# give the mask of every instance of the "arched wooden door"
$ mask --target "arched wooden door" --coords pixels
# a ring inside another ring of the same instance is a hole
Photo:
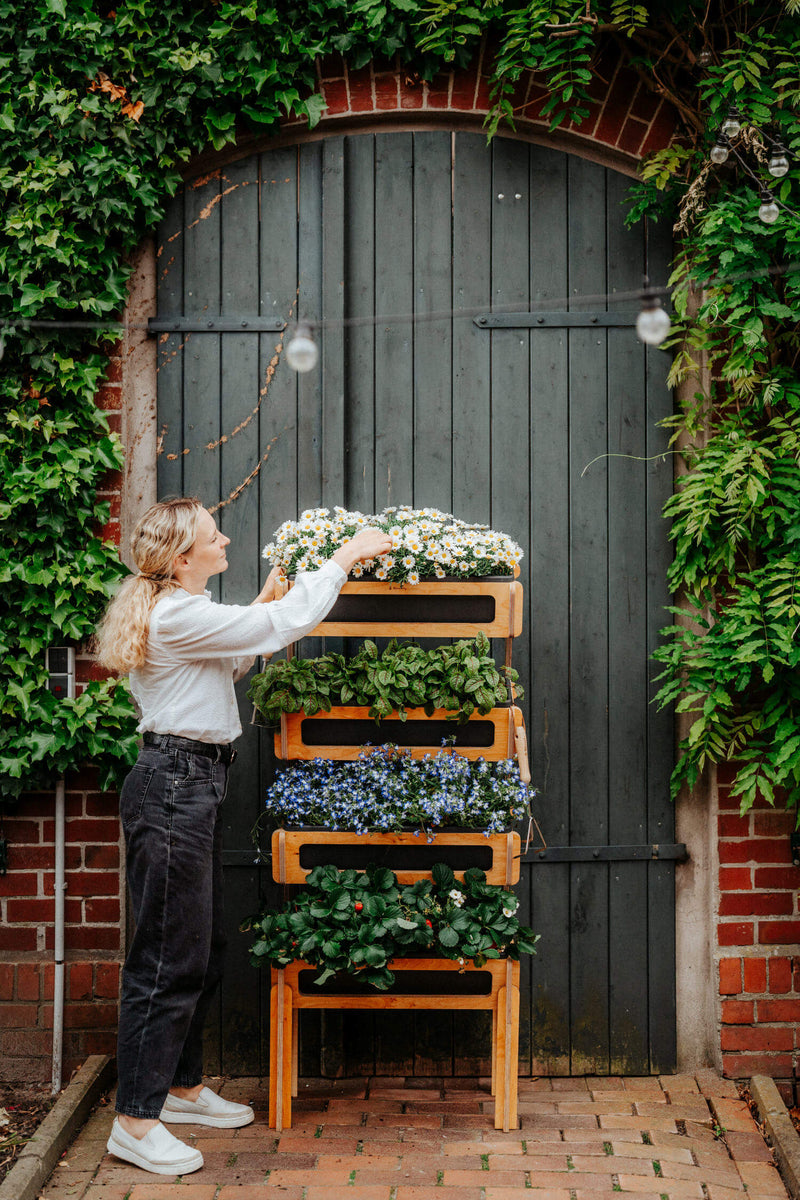
[[[632,327],[639,304],[613,298],[638,287],[645,269],[658,282],[665,280],[670,249],[666,231],[626,230],[622,202],[630,180],[587,160],[499,136],[489,147],[481,134],[418,131],[333,137],[248,158],[189,185],[173,202],[159,234],[159,494],[194,493],[213,505],[232,544],[230,571],[212,583],[223,600],[242,602],[255,594],[267,568],[259,553],[278,524],[308,506],[339,504],[371,511],[390,503],[433,505],[506,530],[524,546],[525,632],[514,653],[524,684],[538,819],[549,848],[544,856],[532,851],[523,871],[523,910],[542,935],[539,955],[524,967],[521,1073],[648,1073],[675,1068],[673,816],[668,794],[673,723],[651,705],[652,652],[665,617],[668,548],[661,508],[671,489],[671,466],[656,422],[670,412],[664,355],[641,346]],[[267,868],[256,866],[249,836],[273,768],[269,738],[252,727],[241,687],[245,733],[226,809],[230,949],[228,972],[210,1034],[209,1070],[254,1074],[267,1071],[265,980],[250,967],[238,922],[272,892]],[[488,1031],[473,1015],[402,1013],[311,1016],[303,1029],[303,1072],[473,1074],[487,1071]],[[285,364],[278,329],[297,313],[334,322],[324,329],[320,370],[298,377]]]

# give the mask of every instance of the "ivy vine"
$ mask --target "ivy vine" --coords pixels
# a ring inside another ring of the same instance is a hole
[[[108,781],[129,762],[135,745],[133,712],[124,682],[94,682],[74,701],[58,700],[48,692],[44,653],[49,645],[85,642],[122,572],[115,547],[100,536],[109,508],[95,498],[102,482],[123,462],[123,448],[94,401],[106,368],[112,323],[124,307],[131,251],[159,220],[189,158],[210,146],[219,150],[245,131],[271,132],[289,115],[316,124],[324,111],[315,73],[320,58],[340,53],[353,69],[374,60],[402,63],[412,81],[482,60],[493,92],[488,132],[515,118],[515,90],[524,71],[535,70],[547,94],[545,109],[553,126],[585,119],[609,58],[621,59],[680,114],[681,127],[675,144],[646,165],[630,209],[634,219],[679,214],[682,244],[673,280],[683,339],[672,378],[688,377],[701,355],[711,366],[711,388],[680,411],[677,427],[690,473],[669,507],[678,549],[671,580],[708,624],[674,634],[660,654],[666,674],[662,696],[696,712],[675,783],[695,778],[707,760],[733,755],[743,764],[735,788],[745,804],[783,784],[791,804],[800,794],[795,669],[797,539],[798,275],[763,273],[797,260],[799,1],[625,4],[619,0],[482,0],[198,0],[123,0],[114,6],[89,0],[0,0],[0,303],[2,423],[0,427],[0,706],[0,792],[10,798],[90,759]],[[769,229],[758,221],[752,180],[739,168],[708,172],[707,155],[726,105],[735,101],[746,117],[743,150],[766,180],[764,144],[755,130],[768,124],[795,156],[778,193],[791,210]],[[36,326],[46,321],[97,321],[97,331]],[[695,304],[690,285],[711,279]]]

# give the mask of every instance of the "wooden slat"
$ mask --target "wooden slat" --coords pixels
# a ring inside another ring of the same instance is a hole
[[[346,426],[345,449],[347,503],[356,510],[370,513],[376,510],[375,475],[375,329],[371,321],[345,330],[347,373],[347,388],[345,396]],[[347,197],[349,228],[357,231],[358,252],[346,254],[345,269],[347,315],[353,318],[371,318],[375,311],[376,283],[374,269],[376,230],[374,175],[375,138],[371,134],[345,138],[345,193]]]
[[[321,712],[309,717],[302,713],[281,715],[286,729],[285,745],[280,731],[275,734],[275,755],[291,760],[330,759],[337,761],[356,761],[364,750],[364,743],[341,745],[322,743],[311,745],[305,742],[302,726],[307,722],[317,727],[323,736],[326,723],[333,721],[356,721],[367,722],[375,728],[374,738],[369,745],[388,744],[398,734],[389,727],[388,722],[400,722],[395,712],[378,723],[371,721],[368,707],[342,706],[333,708],[329,713]],[[459,754],[472,760],[498,761],[508,758],[513,752],[519,710],[511,707],[503,709],[493,709],[486,715],[474,714],[462,726],[453,721],[448,723],[448,736],[455,736],[455,748]],[[462,746],[459,741],[460,731],[480,723],[492,728],[492,743],[485,746]],[[406,709],[407,722],[416,721],[427,723],[446,721],[448,714],[443,710],[436,710],[429,718],[424,709]],[[440,747],[436,745],[425,744],[403,747],[414,759],[437,753]]]
[[[300,993],[298,978],[300,971],[319,973],[320,969],[299,959],[283,969],[287,988],[291,988],[294,1006],[299,1009],[378,1010],[423,1010],[460,1009],[489,1010],[496,1004],[498,993],[505,985],[507,968],[505,960],[489,960],[480,969],[469,963],[463,966],[452,960],[437,958],[392,959],[389,967],[394,973],[417,972],[444,974],[462,974],[483,973],[491,976],[491,991],[484,995],[420,994],[397,995],[376,990],[374,994],[357,995],[313,994]]]
[[[365,595],[374,598],[377,620],[352,622],[337,620],[327,620],[320,623],[309,636],[387,637],[408,638],[475,637],[482,632],[493,638],[519,637],[523,629],[523,585],[516,581],[488,581],[478,580],[452,580],[446,583],[422,582],[416,585],[372,582],[350,580],[343,585],[340,596]],[[494,619],[490,621],[438,621],[432,622],[379,620],[381,601],[396,601],[397,595],[413,597],[440,597],[444,594],[459,597],[491,597],[494,601]]]
[[[374,448],[376,506],[380,508],[392,504],[413,503],[413,405],[414,383],[413,356],[413,323],[388,320],[376,322],[374,386],[375,437]],[[413,136],[410,132],[378,133],[375,138],[374,195],[376,222],[374,252],[376,314],[379,318],[414,312],[413,269]],[[372,179],[363,179],[362,186],[372,186]]]
[[[304,884],[311,869],[300,866],[300,851],[306,845],[349,846],[370,845],[383,852],[388,847],[418,847],[422,845],[437,847],[475,846],[492,850],[492,865],[486,872],[487,882],[500,885],[517,884],[520,876],[520,836],[517,832],[486,835],[480,832],[436,832],[430,835],[430,843],[423,837],[412,832],[359,834],[343,831],[277,829],[272,836],[272,859],[275,879],[291,885]],[[399,882],[403,885],[431,877],[430,871],[405,869],[395,870]],[[463,877],[463,871],[456,871],[457,878]],[[393,870],[390,860],[387,864]]]
[[[423,318],[413,328],[413,498],[420,507],[435,506],[450,512],[452,480],[451,400],[452,388],[451,341],[453,320],[449,317],[425,320],[426,314],[446,312],[452,307],[451,284],[451,133],[439,131],[418,131],[414,137],[413,210],[413,310]]]
[[[609,838],[613,845],[647,843],[646,745],[648,682],[646,589],[637,583],[647,577],[647,522],[641,518],[646,511],[646,413],[644,405],[630,405],[630,393],[644,394],[645,347],[626,330],[611,329],[605,334],[608,344],[608,424],[609,432],[608,489],[608,546],[609,576],[626,598],[625,604],[610,601],[608,615],[609,735]],[[609,887],[609,974],[613,984],[609,994],[609,1070],[614,1074],[643,1075],[649,1071],[647,990],[640,985],[647,974],[648,946],[647,864],[615,863]],[[606,200],[608,292],[635,292],[644,273],[644,224],[631,231],[625,227],[623,202],[627,189],[622,175],[606,172]],[[636,308],[636,301],[612,302],[615,310]]]
[[[531,552],[527,565],[531,574],[526,621],[531,632],[530,660],[516,662],[529,700],[528,740],[532,776],[539,791],[534,807],[546,840],[569,844],[570,762],[569,693],[570,652],[569,461],[570,418],[567,338],[565,330],[539,329],[531,337],[531,369],[536,383],[531,392],[530,470]],[[563,930],[570,928],[569,872],[567,867],[555,867],[547,878],[525,866],[524,873],[530,880],[528,923],[542,934],[534,960],[522,964],[523,1020],[530,1024],[531,1072],[549,1075],[570,1074],[570,959],[564,952]],[[530,146],[530,285],[532,301],[540,303],[569,295],[568,252],[567,157],[547,147]]]

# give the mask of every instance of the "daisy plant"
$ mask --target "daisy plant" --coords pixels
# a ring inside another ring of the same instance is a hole
[[[355,565],[351,573],[354,578],[365,577],[378,581],[417,584],[422,579],[471,578],[492,575],[511,576],[522,557],[521,547],[504,533],[494,531],[485,525],[467,523],[434,508],[415,509],[409,506],[390,507],[377,514],[364,514],[337,506],[332,511],[327,508],[308,509],[295,521],[283,522],[263,551],[263,557],[289,574],[322,566],[341,545],[367,526],[376,527],[386,531],[392,538],[392,551]]]

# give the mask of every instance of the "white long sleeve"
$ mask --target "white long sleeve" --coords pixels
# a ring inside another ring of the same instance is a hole
[[[331,609],[347,576],[337,563],[330,561],[318,571],[299,573],[291,590],[281,600],[248,606],[216,604],[207,593],[193,596],[180,588],[162,598],[152,610],[145,667],[131,671],[131,689],[141,712],[140,732],[170,733],[212,743],[229,743],[242,732],[232,683],[246,673],[254,654],[271,654],[310,632]]]

